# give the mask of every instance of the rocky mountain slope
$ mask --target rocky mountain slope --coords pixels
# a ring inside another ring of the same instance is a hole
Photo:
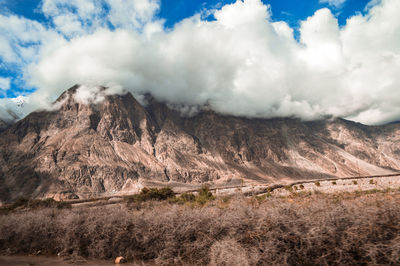
[[[5,130],[8,126],[8,124],[4,121],[0,119],[0,132]]]
[[[75,97],[78,86],[74,86],[60,96],[56,103],[60,107],[52,111],[40,111],[32,113],[0,134],[0,200],[8,201],[22,195],[35,197],[52,196],[58,198],[86,197],[95,193],[126,191],[135,191],[143,181],[174,185],[205,182],[222,183],[241,178],[244,182],[265,183],[297,179],[384,174],[396,172],[400,167],[400,123],[383,126],[368,126],[340,119],[331,119],[309,122],[304,122],[294,118],[252,119],[222,115],[211,111],[203,111],[192,117],[183,117],[176,111],[148,96],[146,105],[141,105],[131,94],[119,95],[103,95],[105,100],[88,103],[81,102]]]

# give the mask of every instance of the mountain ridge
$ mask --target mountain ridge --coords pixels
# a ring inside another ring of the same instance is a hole
[[[185,117],[165,104],[147,95],[147,105],[142,105],[129,93],[121,95],[110,95],[99,93],[100,101],[78,102],[76,95],[79,86],[74,86],[62,94],[55,103],[59,105],[56,110],[33,112],[0,133],[0,179],[4,185],[0,189],[0,200],[8,201],[21,196],[67,198],[85,197],[93,193],[100,193],[136,191],[143,186],[142,181],[154,182],[158,184],[180,184],[221,183],[233,180],[256,183],[284,182],[290,180],[394,173],[400,168],[399,125],[368,126],[338,118],[306,122],[293,118],[252,119],[218,114],[210,110],[202,111],[191,117]]]

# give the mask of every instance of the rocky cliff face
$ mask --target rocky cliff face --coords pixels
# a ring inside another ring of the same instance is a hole
[[[104,100],[96,103],[84,103],[77,101],[75,95],[78,87],[74,86],[57,99],[58,110],[33,112],[0,134],[0,200],[7,201],[22,195],[35,197],[54,196],[58,198],[83,197],[97,193],[134,190],[138,188],[138,179],[161,184],[183,184],[209,182],[219,183],[241,178],[246,182],[264,183],[294,179],[305,179],[335,176],[348,176],[392,173],[400,168],[400,125],[396,124],[378,127],[371,127],[340,119],[305,122],[292,118],[269,119],[251,119],[220,115],[210,111],[204,111],[193,117],[182,117],[179,113],[148,97],[146,106],[141,105],[131,94],[106,96]]]

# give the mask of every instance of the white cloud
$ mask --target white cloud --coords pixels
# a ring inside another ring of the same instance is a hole
[[[367,12],[369,9],[377,5],[381,4],[381,1],[383,0],[370,0],[365,7],[364,10],[365,11]]]
[[[86,104],[91,103],[98,103],[102,102],[105,98],[105,92],[101,90],[98,86],[94,85],[81,85],[77,90],[75,94],[74,95],[75,100],[80,103]]]
[[[102,6],[100,1],[90,0],[43,0],[41,7],[43,14],[49,18],[53,23],[57,31],[69,38],[93,32],[98,27],[101,25]]]
[[[20,64],[32,61],[32,59],[38,55],[38,52],[45,39],[49,40],[52,39],[54,40],[60,37],[50,30],[48,30],[41,24],[35,21],[13,15],[8,15],[0,14],[0,57],[5,63]]]
[[[36,63],[42,58],[65,42],[64,38],[51,29],[48,29],[44,26],[36,21],[31,20],[11,14],[0,14],[0,65],[6,72],[18,70],[21,73],[17,76],[23,77],[22,80],[18,80],[17,83],[22,86],[30,79],[26,76],[28,64]],[[23,116],[37,107],[37,105],[28,106],[25,111],[13,104],[11,99],[1,99],[0,106],[3,111],[0,110],[0,119],[11,120],[15,115]],[[0,93],[3,97],[6,95],[4,88],[1,88]],[[9,77],[0,77],[1,79],[5,79],[9,81]],[[14,77],[14,80],[18,78]]]
[[[163,30],[162,22],[153,17],[159,7],[156,1],[133,1],[126,5],[127,11],[120,13],[122,18],[113,18],[113,10],[121,10],[121,2],[109,0],[108,4],[112,5],[107,14],[108,21],[120,29],[112,31],[100,25],[88,30],[85,25],[85,17],[96,18],[103,10],[97,7],[75,8],[73,14],[79,17],[80,26],[63,32],[82,32],[70,35],[70,40],[61,42],[49,41],[39,49],[39,58],[26,68],[26,81],[39,88],[30,98],[30,104],[24,106],[25,112],[48,105],[65,89],[77,83],[88,84],[112,85],[115,92],[125,88],[136,94],[150,92],[157,98],[179,107],[184,113],[206,103],[220,113],[254,117],[297,116],[308,120],[328,115],[350,118],[365,123],[383,123],[400,118],[400,49],[400,0],[384,0],[370,8],[367,15],[358,15],[349,19],[344,27],[339,28],[337,21],[329,9],[321,9],[300,24],[300,43],[294,39],[293,30],[284,21],[271,22],[269,8],[259,0],[238,1],[213,12],[216,21],[203,21],[200,14],[184,20],[168,31]],[[79,98],[83,101],[91,100],[92,86],[82,87]],[[56,17],[62,16],[51,5],[47,14]],[[62,27],[55,29],[60,32]]]
[[[92,33],[99,28],[107,28],[109,23],[115,28],[122,28],[127,29],[142,30],[143,26],[154,20],[155,14],[159,8],[159,0],[68,0],[43,0],[41,8],[44,15],[51,19],[57,31],[70,38]]]
[[[5,95],[6,91],[10,89],[10,85],[11,79],[9,78],[4,78],[0,77],[0,95]]]
[[[331,6],[338,8],[342,6],[346,1],[347,0],[321,0],[318,2],[322,3],[326,3],[330,5]]]
[[[9,78],[4,78],[0,77],[0,89],[5,91],[9,90],[10,86],[10,83],[11,79]]]
[[[134,29],[139,29],[145,24],[152,21],[156,12],[159,10],[159,1],[153,0],[107,0],[106,2],[110,9],[108,17],[110,22],[117,28]]]

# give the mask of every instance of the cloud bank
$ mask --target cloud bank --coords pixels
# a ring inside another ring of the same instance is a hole
[[[124,6],[121,0],[93,1],[44,0],[41,6],[42,11],[54,24],[50,27],[9,14],[0,16],[0,30],[7,32],[5,44],[0,46],[0,55],[3,61],[23,65],[24,73],[22,78],[27,86],[38,87],[37,91],[29,96],[29,103],[23,106],[25,112],[46,107],[66,89],[75,84],[96,84],[110,86],[118,93],[124,88],[136,94],[151,93],[158,99],[185,109],[206,104],[217,112],[241,116],[266,118],[273,117],[293,116],[308,120],[329,116],[343,117],[368,124],[378,124],[400,119],[400,0],[385,0],[370,6],[366,15],[357,15],[348,19],[346,25],[340,28],[336,19],[328,8],[321,9],[300,24],[300,41],[296,40],[292,29],[283,21],[271,21],[270,7],[257,0],[238,1],[213,11],[214,21],[203,20],[201,14],[185,19],[170,29],[164,29],[163,23],[155,15],[160,6],[157,1],[135,0]],[[0,99],[0,106],[5,106],[11,99]],[[26,48],[25,42],[34,42],[35,46]]]

